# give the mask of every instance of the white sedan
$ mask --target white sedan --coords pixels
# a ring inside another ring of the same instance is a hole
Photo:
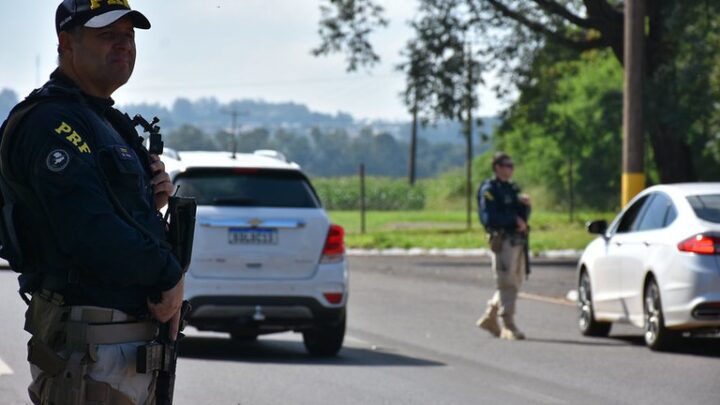
[[[579,327],[582,334],[588,336],[607,336],[613,322],[629,323],[644,329],[645,342],[652,350],[664,350],[674,348],[684,332],[720,332],[720,183],[689,183],[653,186],[638,194],[609,225],[603,220],[588,223],[588,231],[600,235],[586,247],[578,265],[578,289]]]

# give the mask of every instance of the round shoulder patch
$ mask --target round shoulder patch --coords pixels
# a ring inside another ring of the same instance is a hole
[[[50,152],[46,159],[47,168],[51,171],[55,172],[59,172],[65,169],[69,163],[70,157],[68,153],[64,150],[60,149],[57,149]]]

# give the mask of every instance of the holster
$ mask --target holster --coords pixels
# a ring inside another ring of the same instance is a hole
[[[499,253],[502,249],[503,244],[505,237],[505,233],[501,231],[491,231],[488,235],[488,243],[491,251],[495,253]]]
[[[197,206],[194,198],[170,196],[166,216],[169,217],[168,241],[172,247],[172,251],[179,262],[183,273],[187,271],[191,261],[192,250]]]
[[[55,352],[64,344],[65,337],[63,326],[67,319],[69,312],[69,308],[65,306],[61,295],[44,290],[35,293],[26,312],[26,319],[24,329],[33,336],[28,343],[28,361],[36,365],[49,374],[56,375],[64,369],[66,361]]]

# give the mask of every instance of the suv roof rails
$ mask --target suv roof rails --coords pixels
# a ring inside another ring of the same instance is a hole
[[[262,149],[258,150],[254,150],[253,154],[261,156],[263,156],[276,159],[285,162],[290,163],[289,161],[284,154],[278,151],[269,149]]]

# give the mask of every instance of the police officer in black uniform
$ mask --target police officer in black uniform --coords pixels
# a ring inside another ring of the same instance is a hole
[[[483,182],[478,192],[479,217],[489,236],[492,258],[492,267],[496,283],[496,291],[488,302],[486,312],[476,323],[478,327],[486,330],[494,336],[512,340],[522,340],[526,336],[518,329],[514,321],[515,305],[519,290],[525,277],[528,224],[530,209],[530,198],[520,193],[520,188],[511,181],[514,165],[510,156],[504,153],[496,153],[493,158],[492,165],[495,176]],[[502,326],[498,322],[498,314],[502,320]]]
[[[59,66],[47,83],[14,108],[4,126],[0,158],[4,183],[15,197],[15,223],[24,261],[20,281],[22,293],[32,295],[25,327],[33,336],[28,346],[33,381],[28,390],[32,403],[77,404],[134,404],[153,403],[154,373],[136,373],[134,352],[157,334],[157,322],[171,322],[176,333],[183,294],[182,271],[166,240],[166,225],[158,210],[166,205],[173,186],[158,155],[149,155],[129,118],[113,108],[112,93],[127,82],[133,70],[136,56],[134,28],[150,29],[148,18],[131,8],[126,0],[63,0],[56,12]]]

